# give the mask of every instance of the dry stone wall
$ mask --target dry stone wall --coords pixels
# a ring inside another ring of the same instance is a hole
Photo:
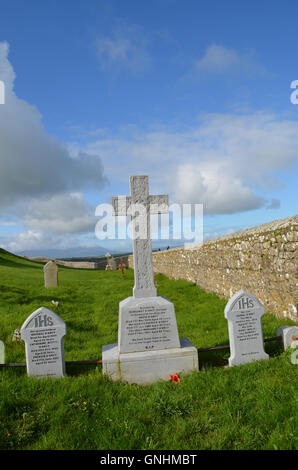
[[[99,269],[104,270],[107,264],[107,260],[99,261],[99,262],[77,261],[67,261],[42,257],[30,258],[23,256],[23,257],[32,261],[43,262],[55,261],[57,265],[64,266],[71,268],[82,269]],[[114,258],[117,266],[122,262],[122,263],[127,264],[127,256],[123,256],[123,257]]]
[[[156,252],[153,253],[154,272],[163,274],[172,279],[184,279],[195,283],[207,291],[213,292],[222,297],[229,298],[241,289],[248,291],[257,297],[263,304],[267,312],[271,312],[277,316],[297,321],[297,257],[298,235],[298,215],[289,218],[275,221],[240,232],[205,242],[202,246],[191,249],[179,248]],[[133,257],[129,256],[128,261],[129,266],[133,268]]]
[[[55,260],[58,265],[64,266],[72,268],[85,269],[100,269],[100,268],[104,269],[106,262],[101,263],[93,262],[82,261],[80,262],[71,261]]]

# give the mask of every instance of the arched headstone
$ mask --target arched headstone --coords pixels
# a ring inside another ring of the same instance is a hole
[[[256,360],[265,360],[270,358],[264,350],[264,345],[261,318],[264,313],[264,307],[253,295],[245,291],[241,290],[232,297],[227,304],[225,310],[225,317],[228,321],[229,334],[231,355],[229,359],[229,366],[244,364]]]
[[[45,288],[50,288],[59,286],[58,285],[58,267],[55,261],[49,261],[44,267],[43,269],[44,273],[44,282]]]
[[[58,315],[45,307],[41,307],[32,313],[25,321],[21,328],[21,338],[25,341],[27,372],[29,376],[45,377],[49,376],[54,377],[63,377],[65,374],[65,369],[64,352],[63,337],[66,333],[66,324]]]

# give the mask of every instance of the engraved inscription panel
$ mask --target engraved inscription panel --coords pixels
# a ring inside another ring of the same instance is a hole
[[[120,352],[125,352],[146,351],[150,350],[171,348],[180,346],[174,308],[172,303],[163,298],[157,297],[149,299],[132,299],[128,302],[124,301],[120,305],[119,341],[120,347]]]

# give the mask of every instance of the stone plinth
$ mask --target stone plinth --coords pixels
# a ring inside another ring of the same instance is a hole
[[[103,352],[102,356],[103,364],[103,373],[109,377],[113,381],[121,381],[143,385],[148,385],[160,380],[169,381],[169,375],[177,374],[186,374],[198,369],[198,355],[197,350],[187,338],[180,338],[180,346],[175,348],[119,354],[119,349],[117,343],[105,346],[103,346]]]

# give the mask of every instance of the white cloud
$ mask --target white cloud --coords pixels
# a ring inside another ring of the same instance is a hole
[[[47,247],[58,248],[78,245],[78,234],[94,231],[97,220],[94,215],[94,209],[85,201],[81,191],[86,187],[100,189],[105,185],[106,181],[101,160],[97,153],[92,154],[68,148],[66,143],[60,142],[46,132],[42,123],[42,117],[37,108],[17,97],[14,91],[15,74],[12,66],[8,59],[9,48],[7,43],[0,43],[0,78],[5,84],[5,105],[0,105],[0,206],[2,210],[2,219],[0,225],[4,228],[15,226],[14,232],[22,226],[21,233],[1,237],[1,245],[13,252]]]
[[[65,144],[57,140],[52,136],[46,133],[43,127],[41,115],[37,109],[15,95],[13,88],[15,76],[13,69],[8,59],[8,43],[0,43],[0,79],[5,82],[6,95],[5,105],[0,105],[0,160],[1,164],[0,181],[0,204],[2,208],[8,207],[25,198],[38,198],[42,196],[52,196],[58,193],[81,190],[86,187],[95,187],[100,189],[106,182],[100,157],[96,154],[92,155],[80,152],[76,158],[72,158]]]
[[[113,179],[127,183],[129,176],[133,174],[148,174],[150,178],[151,193],[169,193],[172,199],[181,203],[191,202],[204,204],[204,213],[214,214],[233,213],[250,210],[265,206],[267,196],[271,199],[270,191],[282,188],[284,183],[280,172],[292,168],[298,161],[297,141],[298,129],[298,122],[287,120],[279,116],[264,112],[257,112],[248,114],[210,114],[202,116],[199,124],[184,132],[174,131],[168,128],[146,132],[133,127],[130,133],[127,128],[127,138],[106,137],[88,144],[86,148],[87,152],[100,152],[106,169]]]
[[[199,202],[203,204],[205,213],[211,214],[222,213],[226,214],[257,209],[264,205],[265,199],[253,193],[252,189],[246,186],[244,182],[230,174],[221,170],[219,165],[212,166],[206,163],[202,165],[198,164],[180,165],[177,170],[175,181],[176,185],[174,193],[176,199],[185,203],[194,203]]]
[[[239,73],[245,72],[247,74],[262,74],[266,73],[265,67],[259,63],[255,51],[240,52],[235,49],[229,48],[213,43],[207,47],[204,56],[200,59],[195,61],[195,71],[201,73],[207,72],[214,74],[220,74],[228,72]]]
[[[20,204],[17,209],[18,214],[22,217],[23,222],[28,229],[35,231],[41,231],[45,233],[62,234],[76,233],[77,234],[94,231],[97,220],[94,214],[94,208],[85,201],[81,193],[72,193],[68,194],[58,194],[48,198],[34,199],[30,201],[26,205]]]
[[[198,70],[217,70],[224,69],[228,67],[235,66],[235,64],[239,63],[240,59],[239,55],[236,50],[227,48],[215,44],[211,44],[207,49],[203,58],[196,62],[196,66]]]
[[[96,44],[96,48],[99,61],[103,69],[112,69],[118,71],[121,69],[125,69],[134,74],[142,73],[151,66],[151,59],[148,50],[148,39],[143,29],[138,25],[134,24],[130,25],[121,22],[114,29],[109,36],[103,36],[97,39]]]
[[[47,248],[53,248],[57,249],[65,247],[65,237],[60,236],[55,236],[40,231],[34,230],[28,230],[28,231],[19,233],[19,234],[12,238],[6,237],[1,237],[0,241],[2,246],[7,250],[11,252],[16,253],[22,252],[25,250],[31,250]],[[71,245],[71,239],[67,239],[67,246]],[[74,239],[72,239],[73,245],[74,247]]]

